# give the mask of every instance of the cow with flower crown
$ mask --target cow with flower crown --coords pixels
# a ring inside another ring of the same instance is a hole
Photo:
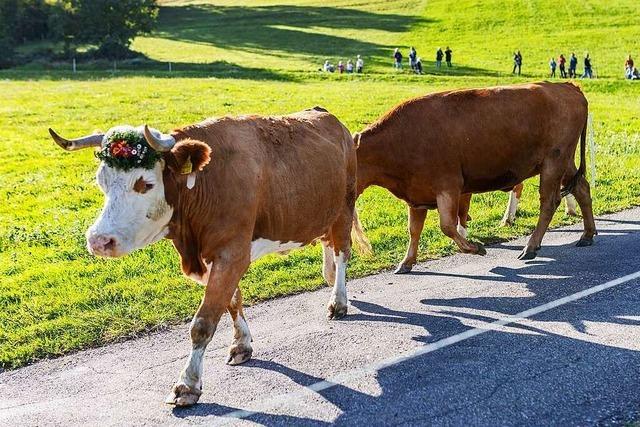
[[[243,363],[252,356],[251,336],[242,308],[242,298],[238,283],[252,261],[268,253],[287,251],[319,240],[323,247],[323,276],[333,289],[328,306],[328,318],[335,319],[344,316],[347,310],[346,268],[351,248],[350,232],[352,225],[356,195],[356,159],[354,142],[348,130],[333,116],[320,107],[290,115],[275,117],[242,116],[208,120],[164,134],[145,125],[140,127],[118,126],[105,133],[69,140],[49,129],[53,140],[67,151],[99,146],[97,181],[105,196],[105,204],[99,217],[86,233],[88,251],[94,255],[104,257],[120,257],[164,238],[171,240],[180,256],[183,273],[205,285],[204,297],[190,325],[192,348],[186,364],[167,399],[168,403],[183,406],[196,404],[202,392],[203,355],[223,313],[228,311],[233,321],[234,333],[227,362],[232,365]]]

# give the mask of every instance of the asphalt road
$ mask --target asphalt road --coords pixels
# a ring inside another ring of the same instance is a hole
[[[640,208],[600,218],[595,246],[575,248],[581,225],[548,232],[537,259],[525,262],[516,260],[525,239],[489,247],[487,256],[458,255],[422,264],[410,275],[381,274],[348,282],[349,314],[345,320],[326,321],[325,310],[329,289],[261,303],[245,310],[253,336],[254,358],[245,365],[233,367],[224,364],[231,337],[230,320],[224,318],[205,357],[204,390],[199,405],[187,409],[174,408],[163,403],[187,356],[190,345],[186,325],[135,340],[82,352],[0,374],[0,425],[181,425],[185,424],[344,425],[534,425],[617,425],[640,417],[640,272],[640,243]]]

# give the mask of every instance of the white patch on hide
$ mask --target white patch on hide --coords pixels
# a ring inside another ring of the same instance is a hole
[[[265,255],[272,253],[277,253],[286,252],[293,249],[301,247],[303,243],[295,242],[290,241],[282,243],[279,241],[272,241],[264,238],[260,238],[255,240],[251,244],[251,260],[252,262]]]
[[[457,230],[460,235],[464,238],[466,239],[467,237],[467,229],[460,224],[457,225]]]
[[[189,274],[189,276],[188,277],[201,284],[205,286],[207,285],[209,277],[211,271],[212,263],[207,263],[203,261],[205,265],[206,269],[202,276],[193,273]]]

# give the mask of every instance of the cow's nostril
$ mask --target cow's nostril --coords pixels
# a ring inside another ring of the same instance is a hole
[[[110,237],[108,237],[105,242],[103,248],[107,251],[112,250],[115,248],[116,244],[116,242],[114,238]]]

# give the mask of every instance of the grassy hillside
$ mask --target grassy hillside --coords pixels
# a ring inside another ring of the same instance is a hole
[[[623,34],[639,34],[631,1],[611,2],[601,11],[594,2],[568,2],[569,8],[550,1],[507,2],[358,2],[334,1],[251,2],[255,7],[236,7],[233,2],[163,2],[158,33],[136,40],[134,46],[154,61],[174,61],[176,72],[135,68],[114,73],[96,69],[71,76],[55,65],[49,68],[28,67],[0,72],[0,197],[0,367],[11,368],[45,357],[111,341],[191,317],[201,297],[202,288],[180,275],[178,258],[169,242],[162,242],[119,260],[91,258],[85,250],[84,233],[98,213],[103,201],[93,179],[97,164],[91,152],[63,153],[48,138],[46,130],[50,125],[64,135],[78,135],[124,123],[148,123],[165,130],[212,116],[246,113],[281,114],[321,104],[336,114],[353,132],[360,129],[398,101],[430,91],[528,81],[546,72],[546,56],[559,49],[591,50],[601,79],[581,82],[590,102],[598,151],[594,205],[598,214],[640,204],[640,83],[619,80],[615,75],[628,50],[640,54],[638,41],[620,39]],[[351,278],[397,264],[403,255],[407,239],[405,206],[384,191],[372,188],[357,202],[376,255],[366,259],[356,256],[348,271]],[[311,247],[283,257],[269,256],[254,264],[241,284],[248,302],[321,287],[320,247]],[[527,185],[517,227],[506,229],[497,227],[507,195],[500,193],[485,194],[474,199],[470,232],[473,239],[488,241],[524,234],[532,229],[538,213],[536,184]],[[392,46],[413,44],[423,53],[449,43],[455,51],[454,61],[465,66],[452,71],[450,76],[395,74],[387,63]],[[361,76],[325,75],[314,71],[325,56],[363,54],[371,72]],[[428,218],[421,245],[422,259],[453,253],[454,245],[440,234],[433,212]],[[518,79],[503,72],[510,67],[510,50],[522,49],[528,76]],[[558,213],[554,226],[570,220]],[[580,26],[556,25],[570,18]],[[556,40],[566,45],[547,46]],[[539,59],[539,69],[531,69]]]

